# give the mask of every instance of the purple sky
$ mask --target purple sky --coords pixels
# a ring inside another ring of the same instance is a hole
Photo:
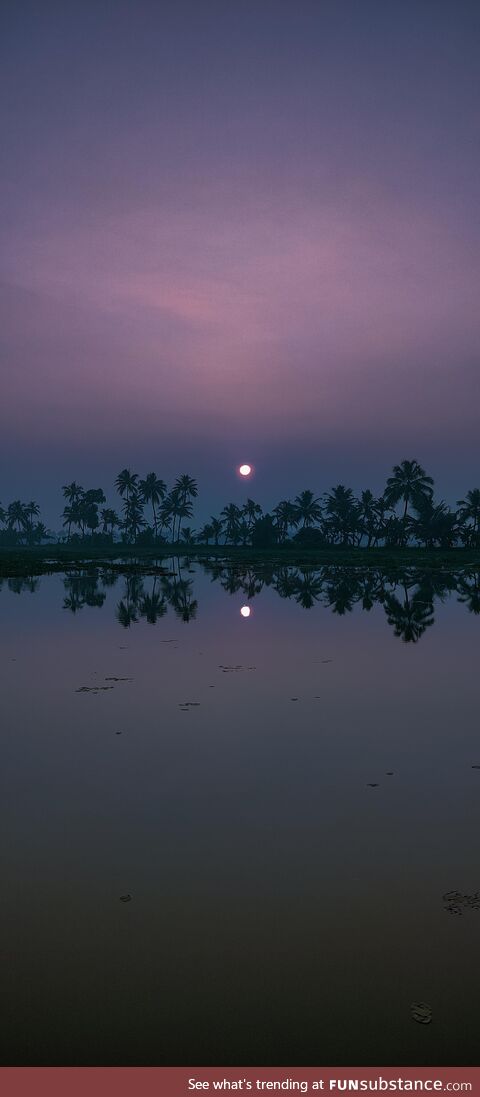
[[[307,486],[320,492],[339,481],[380,490],[394,461],[416,456],[435,477],[440,494],[453,500],[478,482],[479,371],[478,60],[480,8],[471,2],[260,0],[32,2],[14,0],[3,8],[0,111],[3,147],[1,260],[2,368],[0,498],[4,504],[17,494],[38,499],[52,523],[61,508],[60,485],[73,478],[107,488],[121,466],[156,472],[167,480],[186,470],[199,478],[203,513],[245,493],[232,472],[241,459],[254,462],[257,475],[248,490],[266,506]]]

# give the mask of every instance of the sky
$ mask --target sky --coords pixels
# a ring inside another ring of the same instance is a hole
[[[339,482],[380,491],[394,462],[416,457],[436,479],[439,495],[453,502],[478,483],[479,351],[479,5],[459,0],[288,0],[7,0],[1,13],[0,137],[2,141],[0,271],[1,304],[0,501],[36,498],[51,523],[62,508],[61,485],[73,479],[108,490],[123,466],[171,480],[185,471],[199,479],[201,516],[251,494],[266,507],[307,487],[319,493]],[[256,477],[245,486],[234,473],[241,461],[253,462]]]

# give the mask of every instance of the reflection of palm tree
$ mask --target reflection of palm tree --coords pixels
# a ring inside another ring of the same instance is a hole
[[[418,641],[428,627],[434,623],[433,606],[431,602],[426,602],[420,592],[415,593],[412,599],[409,598],[408,590],[404,586],[404,600],[402,604],[395,594],[387,594],[384,601],[384,605],[387,616],[388,623],[394,627],[394,634],[406,643],[414,643]]]
[[[138,620],[137,610],[135,606],[123,600],[121,600],[117,607],[116,612],[117,621],[125,628],[129,628],[132,624],[137,622]]]
[[[143,581],[141,577],[135,573],[131,573],[126,576],[124,597],[117,606],[116,615],[119,622],[125,629],[138,621],[138,615],[139,607],[145,595]]]
[[[471,573],[461,575],[457,581],[457,589],[460,595],[458,601],[466,605],[469,611],[476,615],[480,615],[480,572],[476,571]]]
[[[322,583],[320,577],[312,571],[304,571],[298,574],[295,585],[295,601],[305,609],[310,609],[320,599],[322,592]]]
[[[279,568],[274,585],[274,588],[281,598],[292,598],[297,588],[297,584],[299,579],[299,573],[288,567]]]
[[[159,594],[154,591],[150,594],[146,594],[140,601],[139,610],[141,616],[144,617],[149,624],[155,624],[159,618],[163,617],[167,612],[167,603]]]
[[[332,609],[332,612],[341,616],[348,612],[351,612],[355,603],[362,595],[358,575],[352,575],[341,569],[332,573],[325,583],[323,604]]]
[[[92,608],[101,608],[105,601],[106,596],[105,591],[99,590],[99,576],[97,572],[94,573],[84,572],[74,575],[66,576],[64,580],[64,587],[66,594],[63,608],[68,610],[73,613],[76,613],[86,605]]]
[[[196,617],[198,606],[198,602],[193,597],[192,580],[181,579],[176,583],[172,598],[172,606],[177,616],[187,623]]]

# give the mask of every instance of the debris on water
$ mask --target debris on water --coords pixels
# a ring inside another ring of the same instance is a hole
[[[442,897],[444,904],[444,908],[448,913],[460,916],[463,912],[462,908],[476,910],[480,909],[480,892],[476,892],[471,894],[464,894],[458,891],[452,890],[444,894]]]
[[[91,687],[83,686],[74,691],[77,693],[89,692],[93,693],[97,693],[101,691],[106,691],[111,690],[115,687],[111,686],[97,686]]]
[[[220,664],[218,669],[221,669],[223,673],[227,673],[248,670],[255,670],[256,668],[255,666],[251,666],[245,667],[239,664],[237,665],[224,665]]]
[[[322,662],[320,663],[324,664],[329,663],[333,661],[332,659],[325,659],[320,661]]]
[[[165,639],[158,641],[161,643],[174,643],[179,642],[174,638],[170,639]]]
[[[133,678],[127,677],[119,677],[111,676],[109,677],[105,677],[105,681],[121,682],[122,681],[133,681]]]
[[[120,901],[123,903],[131,902],[132,898],[131,894],[127,893],[127,894],[120,896]]]
[[[415,1002],[411,1004],[411,1016],[413,1020],[420,1024],[429,1024],[432,1020],[432,1009],[430,1005],[424,1002]]]

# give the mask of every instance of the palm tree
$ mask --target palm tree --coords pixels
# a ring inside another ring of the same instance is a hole
[[[434,480],[429,476],[416,460],[403,460],[400,465],[394,465],[393,474],[388,478],[384,496],[387,505],[394,506],[401,500],[404,502],[403,521],[406,521],[408,506],[411,502],[414,506],[432,497]]]
[[[175,519],[178,520],[176,535],[176,541],[180,541],[181,525],[182,519],[191,519],[193,516],[192,503],[181,498],[180,494],[176,494],[173,500],[172,506],[173,520],[173,530],[174,542],[175,540]],[[172,496],[175,494],[172,491]]]
[[[467,534],[466,539],[468,544],[475,545],[478,543],[480,532],[480,489],[476,488],[468,491],[465,499],[457,500],[457,506],[460,508],[458,516],[460,522],[465,528]],[[472,526],[467,526],[468,521],[472,523]]]
[[[103,533],[107,533],[109,526],[111,535],[113,535],[114,527],[119,525],[119,520],[115,510],[109,508],[105,508],[101,510],[102,529]]]
[[[436,542],[442,548],[452,547],[457,537],[457,515],[453,512],[442,502],[435,506],[430,498],[416,504],[415,509],[418,515],[417,519],[413,520],[412,526],[417,540],[422,541],[426,549],[432,548]]]
[[[248,529],[250,532],[258,518],[260,518],[263,512],[260,504],[255,503],[252,499],[248,498],[242,509],[242,516],[246,519]]]
[[[295,504],[289,500],[281,500],[273,510],[279,534],[279,538],[281,542],[285,541],[290,527],[295,528],[297,527],[300,519]]]
[[[164,528],[170,529],[174,523],[175,499],[172,492],[166,496],[166,497],[162,502],[159,509],[159,523],[158,536],[162,538],[162,532]],[[174,531],[172,531],[172,539],[173,541]]]
[[[179,541],[180,533],[181,520],[186,517],[191,518],[193,513],[192,510],[192,500],[198,496],[198,489],[197,482],[186,473],[176,479],[173,490],[178,500],[177,513],[178,520],[177,537]]]
[[[341,485],[337,485],[326,497],[326,504],[325,509],[326,517],[325,528],[332,531],[334,538],[339,537],[343,545],[347,545],[350,541],[354,544],[357,533],[361,530],[359,506],[353,494],[352,490]]]
[[[122,525],[128,539],[135,543],[140,531],[145,525],[145,521],[143,515],[143,506],[141,498],[137,490],[130,488],[130,494],[124,505],[124,519]]]
[[[235,504],[231,503],[223,508],[220,515],[223,516],[223,523],[225,534],[225,542],[229,541],[233,544],[237,544],[239,537],[239,529],[242,513],[241,509]]]
[[[72,504],[78,503],[84,493],[84,489],[74,481],[67,485],[64,485],[62,489],[65,499]]]
[[[296,516],[299,522],[303,522],[302,528],[309,528],[315,525],[320,520],[322,511],[321,512],[320,500],[314,497],[314,494],[309,490],[305,490],[295,497]]]
[[[182,541],[189,545],[193,544],[195,539],[195,531],[190,528],[192,527],[185,527],[181,532]]]
[[[33,529],[33,519],[39,517],[40,513],[39,505],[32,501],[25,505],[25,514],[31,533]]]
[[[138,473],[132,473],[129,469],[125,468],[118,475],[116,479],[115,484],[118,492],[123,499],[124,495],[128,504],[130,494],[135,490],[138,479]]]
[[[211,535],[214,539],[215,546],[218,546],[219,542],[219,538],[221,534],[223,529],[223,525],[220,519],[212,517],[209,524],[211,531]]]
[[[358,517],[362,527],[362,536],[367,537],[367,547],[370,548],[374,537],[378,530],[378,505],[372,492],[368,489],[362,491],[359,507]]]
[[[145,479],[139,481],[139,490],[143,503],[151,503],[153,516],[153,528],[156,537],[157,535],[157,517],[155,507],[161,503],[165,497],[167,490],[167,485],[163,480],[158,478],[154,472],[146,474]]]
[[[7,513],[7,523],[9,528],[13,530],[16,524],[18,533],[25,532],[28,527],[28,514],[26,506],[19,500],[16,500],[8,506]]]
[[[63,525],[68,527],[67,532],[67,540],[70,541],[71,533],[71,528],[72,524],[75,524],[75,510],[74,506],[68,505],[64,509],[62,513]]]
[[[198,543],[203,544],[209,544],[209,540],[213,535],[213,529],[211,523],[205,523],[204,525],[197,535],[197,539]]]

